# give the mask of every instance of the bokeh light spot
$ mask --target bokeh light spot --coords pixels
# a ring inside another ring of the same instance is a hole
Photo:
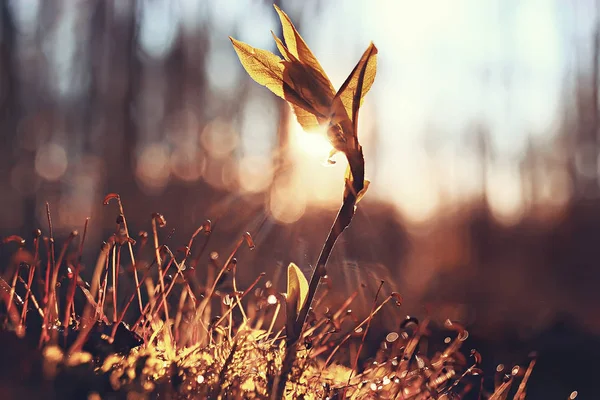
[[[239,162],[238,169],[240,184],[240,188],[245,191],[254,193],[264,191],[271,184],[273,176],[273,167],[270,159],[266,157],[256,156],[245,156]]]
[[[270,196],[270,211],[274,218],[280,222],[289,224],[298,221],[306,211],[306,195],[304,191],[300,190],[291,182],[280,182],[282,181],[276,183],[272,189]]]
[[[159,191],[163,189],[168,182],[170,175],[170,166],[169,168],[170,156],[169,151],[166,145],[158,143],[148,145],[142,149],[138,156],[136,168],[136,176],[142,185],[147,189],[151,191]]]
[[[239,141],[239,137],[237,133],[230,124],[220,119],[216,119],[207,125],[203,131],[200,138],[202,146],[206,149],[210,156],[214,158],[222,158],[228,156],[237,146]]]
[[[204,171],[206,163],[206,158],[203,152],[198,150],[181,147],[173,151],[170,157],[170,163],[171,173],[180,180],[188,182],[193,182],[199,180]]]
[[[48,181],[57,181],[65,174],[68,164],[67,154],[65,148],[57,143],[50,142],[41,146],[36,153],[35,164],[35,170],[39,176]]]

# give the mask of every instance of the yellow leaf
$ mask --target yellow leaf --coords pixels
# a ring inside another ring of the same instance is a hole
[[[287,296],[286,301],[288,304],[288,310],[291,306],[295,311],[296,315],[299,313],[306,299],[308,292],[308,283],[305,276],[295,263],[290,263],[288,267],[287,286]]]
[[[230,37],[231,41],[243,67],[254,81],[266,87],[278,96],[285,99],[283,75],[284,75],[284,66],[280,58],[268,51],[257,49],[247,44]]]
[[[344,118],[343,112],[345,111],[346,116],[351,119],[355,119],[353,112],[354,96],[358,95],[360,99],[360,103],[356,105],[361,106],[364,97],[370,89],[375,79],[377,64],[377,58],[376,56],[378,51],[374,44],[370,43],[369,47],[365,51],[357,64],[349,76],[336,94],[333,104],[333,110],[338,121]],[[361,93],[356,94],[357,90]]]
[[[286,99],[296,105],[313,114],[319,120],[326,121],[326,117],[329,113],[330,107],[333,101],[334,93],[326,86],[316,78],[315,71],[308,66],[298,62],[293,62],[283,61],[284,67],[283,77],[284,81],[289,87],[287,90],[291,89],[290,97],[286,91]],[[298,96],[302,101],[298,102]]]
[[[315,72],[315,76],[320,83],[327,87],[332,94],[335,94],[335,90],[325,72],[318,61],[294,26],[287,14],[280,9],[277,5],[273,5],[278,14],[282,25],[284,39],[288,51],[296,57],[301,62],[311,67]]]
[[[291,67],[295,64],[283,60],[277,56],[268,51],[255,48],[247,44],[230,37],[235,50],[242,65],[252,79],[258,83],[266,87],[276,95],[305,110],[309,113],[318,113],[313,108],[298,91],[299,85],[293,81],[298,80],[300,84],[306,84],[307,80],[302,73],[292,72],[302,67]]]
[[[320,125],[318,120],[316,116],[312,113],[298,106],[292,105],[293,110],[297,120],[304,130],[308,132],[314,131],[318,129]]]
[[[295,62],[299,62],[294,54],[291,53],[283,43],[275,34],[272,30],[271,33],[276,43],[276,45],[279,51],[282,55],[286,61]]]

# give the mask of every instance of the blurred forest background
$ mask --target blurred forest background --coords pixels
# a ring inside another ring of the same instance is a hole
[[[364,281],[363,302],[368,307],[381,278],[406,297],[406,312],[419,312],[426,303],[435,316],[461,319],[490,340],[522,342],[567,322],[569,329],[600,335],[600,267],[600,157],[598,82],[600,78],[600,8],[595,0],[484,0],[427,1],[394,0],[284,0],[276,2],[288,13],[338,88],[372,39],[380,50],[378,76],[362,110],[359,131],[366,152],[367,172],[372,184],[354,222],[334,252],[330,270],[339,294],[344,297]],[[320,249],[341,198],[344,162],[325,167],[329,147],[323,135],[302,133],[286,104],[246,77],[227,36],[273,51],[275,47],[269,30],[281,31],[271,2],[254,0],[1,0],[0,13],[0,234],[23,234],[39,227],[46,229],[45,203],[49,201],[57,236],[64,237],[91,216],[88,263],[97,255],[97,246],[111,233],[118,210],[101,204],[105,193],[120,193],[132,231],[149,229],[151,212],[163,213],[169,223],[161,234],[169,243],[182,244],[207,217],[216,224],[211,247],[226,253],[245,229],[254,234],[258,250],[239,254],[241,274],[251,280],[261,271],[275,273],[292,260],[308,272]]]

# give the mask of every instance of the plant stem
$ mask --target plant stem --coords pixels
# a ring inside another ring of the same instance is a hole
[[[287,332],[286,345],[286,350],[281,371],[275,382],[276,389],[273,393],[271,400],[284,399],[285,387],[297,355],[297,347],[301,333],[303,327],[321,279],[326,275],[326,265],[335,244],[340,235],[349,225],[354,215],[354,209],[356,201],[356,196],[351,193],[345,197],[336,217],[323,247],[316,266],[313,271],[309,284],[309,287],[305,303],[300,311],[292,332]]]

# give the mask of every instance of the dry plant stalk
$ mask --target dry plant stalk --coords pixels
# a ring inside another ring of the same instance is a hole
[[[376,59],[377,49],[373,43],[370,44],[349,76],[337,92],[319,63],[286,14],[275,5],[282,24],[285,43],[273,35],[283,59],[267,51],[254,48],[230,37],[235,50],[244,68],[253,79],[290,103],[301,126],[306,130],[312,130],[323,125],[327,125],[327,135],[333,147],[331,155],[338,151],[344,153],[348,162],[345,180],[345,186],[342,204],[331,228],[311,277],[305,299],[297,296],[288,300],[296,303],[287,307],[288,312],[287,345],[282,369],[272,399],[278,399],[283,397],[288,376],[292,369],[296,356],[298,341],[320,281],[326,274],[326,264],[337,239],[349,225],[354,215],[356,205],[367,189],[368,183],[365,179],[365,168],[362,148],[358,139],[358,112],[363,99],[373,84],[376,73]]]

